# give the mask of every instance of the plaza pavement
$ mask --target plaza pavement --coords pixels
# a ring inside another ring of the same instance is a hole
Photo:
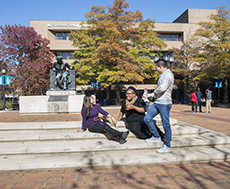
[[[3,172],[0,171],[0,189],[7,189],[11,188],[15,189],[34,188],[32,189],[49,188],[68,188],[91,189],[136,189],[153,188],[166,189],[170,188],[195,189],[207,189],[211,188],[215,189],[219,188],[226,189],[230,189],[230,162],[219,162],[217,163],[193,164],[163,165],[131,166],[97,169],[71,169],[61,170],[39,171]],[[171,112],[171,118],[177,119],[184,122],[197,125],[216,131],[225,133],[230,135],[230,109],[222,108],[212,107],[212,113],[207,114],[198,112],[196,113],[192,113],[191,106],[187,105],[173,104]],[[39,115],[20,115],[18,111],[6,111],[4,112],[0,112],[0,122],[43,122],[80,121],[82,117],[78,114]],[[116,106],[103,107],[106,110],[116,118],[118,115],[120,107]],[[203,111],[205,111],[205,107],[203,107]]]

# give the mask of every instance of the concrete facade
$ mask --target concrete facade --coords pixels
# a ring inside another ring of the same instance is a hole
[[[216,14],[219,12],[214,9],[188,9],[180,15],[171,23],[156,22],[154,30],[160,35],[169,37],[170,36],[176,36],[176,38],[167,40],[168,39],[163,39],[168,46],[160,51],[167,53],[168,49],[175,48],[179,48],[192,36],[199,27],[198,23],[202,21],[209,21],[209,16],[212,14]],[[81,26],[81,21],[68,21],[46,20],[30,20],[30,26],[34,28],[37,33],[50,40],[50,48],[52,52],[59,53],[64,53],[66,56],[66,60],[63,56],[63,60],[71,64],[74,60],[68,55],[65,54],[72,53],[78,49],[72,45],[73,42],[68,39],[68,36],[58,38],[57,34],[64,35],[68,35],[69,32],[81,29],[82,30],[86,30],[88,26],[86,24]],[[173,98],[179,99],[184,98],[183,86],[181,85],[173,88],[178,89]],[[92,90],[89,85],[80,85],[75,87],[78,93],[84,94],[84,91],[88,90]],[[150,91],[154,89],[154,85],[140,85],[136,85],[137,90],[142,90],[146,87]],[[98,98],[105,99],[105,94],[101,94]],[[181,94],[178,96],[179,92]]]
[[[156,22],[154,30],[160,34],[176,34],[181,35],[181,39],[178,41],[165,41],[168,46],[162,51],[166,51],[169,49],[174,47],[179,48],[182,44],[183,41],[187,41],[188,37],[189,39],[199,27],[197,24],[202,21],[209,21],[209,16],[212,14],[216,14],[218,10],[212,9],[188,9],[183,13],[172,23],[160,23]],[[44,37],[50,40],[50,47],[51,51],[57,52],[61,51],[62,52],[72,52],[77,49],[77,48],[72,45],[72,41],[68,40],[68,36],[65,40],[58,40],[55,36],[56,33],[68,33],[71,31],[82,29],[87,29],[87,25],[80,25],[82,21],[66,21],[44,20],[30,20],[30,26],[34,28],[36,32],[40,34]],[[68,59],[64,61],[70,63],[74,60]]]

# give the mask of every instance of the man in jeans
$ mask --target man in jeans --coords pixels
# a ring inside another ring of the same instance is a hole
[[[147,95],[150,97],[156,97],[156,98],[153,104],[147,112],[146,117],[145,115],[144,120],[150,131],[153,135],[151,138],[147,139],[146,138],[146,142],[156,142],[161,141],[161,138],[158,132],[154,123],[153,122],[153,118],[160,113],[161,118],[163,127],[165,132],[165,138],[163,147],[157,150],[158,153],[170,152],[171,150],[171,143],[172,137],[171,128],[170,124],[169,119],[170,110],[172,106],[172,92],[174,80],[174,76],[172,72],[167,68],[167,64],[165,60],[162,59],[164,58],[160,58],[159,60],[155,62],[155,66],[157,71],[161,74],[158,80],[158,86],[156,90],[152,93]]]
[[[197,98],[197,102],[199,107],[199,111],[202,112],[202,104],[201,99],[203,95],[202,92],[201,92],[199,87],[198,86],[196,93],[195,91]]]

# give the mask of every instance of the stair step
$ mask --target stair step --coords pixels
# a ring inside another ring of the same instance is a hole
[[[226,161],[230,160],[230,148],[225,146],[220,146],[212,148],[204,148],[187,150],[187,149],[174,149],[170,152],[166,154],[162,153],[158,153],[154,150],[139,150],[119,151],[93,152],[75,153],[61,154],[29,155],[4,156],[0,156],[0,170],[4,171],[17,170],[17,171],[24,170],[38,170],[60,169],[75,168],[76,170],[80,168],[90,168],[109,167],[138,165],[159,164],[170,164],[193,163],[202,163],[209,162]]]
[[[165,154],[156,153],[156,149],[158,149],[162,146],[162,142],[148,143],[143,140],[138,139],[130,132],[126,143],[120,145],[117,141],[108,140],[106,135],[97,133],[91,133],[87,131],[80,133],[76,131],[81,128],[81,122],[61,122],[5,123],[0,123],[0,170],[4,171],[15,170],[57,169],[75,168],[92,167],[90,168],[99,167],[125,166],[132,165],[159,164],[169,164],[195,162],[197,163],[215,161],[225,161],[230,160],[230,135],[208,130],[202,127],[182,122],[175,120],[171,121],[173,138],[172,143],[172,152]],[[126,131],[124,122],[120,121],[117,128],[121,131]],[[159,118],[157,118],[156,123],[163,131],[163,128],[159,122]]]
[[[81,133],[77,132],[77,128],[72,128],[64,130],[62,129],[48,130],[23,130],[15,131],[17,130],[5,131],[0,131],[0,142],[7,142],[22,141],[20,142],[27,141],[38,141],[43,140],[41,141],[50,140],[79,140],[88,138],[89,139],[93,139],[104,138],[106,137],[102,134],[94,133],[89,133],[91,132],[87,131]],[[172,126],[172,135],[175,136],[185,136],[183,135],[193,136],[202,134],[205,130],[205,129],[201,127],[183,123],[179,123],[176,125]],[[124,131],[128,130],[123,127],[124,128],[119,128],[120,131]],[[130,133],[129,137],[134,137],[134,136],[130,131]],[[160,127],[162,131],[163,131],[163,127]]]
[[[4,123],[0,123],[0,131],[12,131],[17,130],[15,131],[28,130],[57,130],[76,129],[80,129],[82,125],[82,121],[70,121],[66,122],[18,122]],[[161,118],[158,116],[157,115],[155,119],[154,117],[154,122],[155,122],[157,126],[162,126],[161,122]],[[119,121],[117,124],[117,128],[125,128],[125,119],[122,120],[124,121]],[[176,119],[170,119],[170,122],[171,126],[175,125],[178,123]]]
[[[8,142],[0,143],[0,155],[5,155],[26,154],[24,155],[33,154],[40,154],[63,153],[91,152],[102,151],[115,151],[125,151],[137,149],[141,150],[144,149],[157,149],[162,146],[162,142],[147,143],[145,140],[141,140],[136,138],[128,138],[126,143],[120,145],[117,141],[109,140],[105,138],[100,138],[94,139],[82,138],[82,140],[72,140],[50,141],[38,141],[16,142]],[[197,148],[212,147],[220,145],[230,144],[230,136],[225,134],[219,133],[209,130],[207,130],[204,134],[199,136],[184,137],[178,136],[180,137],[173,137],[172,144],[172,148]]]

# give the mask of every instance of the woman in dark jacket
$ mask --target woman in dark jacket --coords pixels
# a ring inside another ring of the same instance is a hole
[[[152,136],[147,126],[144,121],[146,106],[145,102],[141,99],[143,98],[138,97],[136,89],[134,87],[131,86],[127,89],[126,94],[126,101],[125,99],[122,103],[122,105],[117,121],[121,120],[121,119],[125,113],[126,119],[127,124],[128,122],[128,127],[130,130],[137,138],[144,139],[150,138]]]
[[[109,117],[115,122],[114,118],[107,112],[100,107],[99,105],[95,104],[95,97],[94,99],[93,95],[89,94],[84,97],[82,111],[81,109],[82,121],[82,130],[80,131],[85,131],[86,129],[86,122],[88,122],[88,129],[90,132],[103,133],[108,133],[117,139],[120,143],[124,143],[124,142],[128,135],[128,131],[126,132],[121,132],[116,130],[112,128],[108,125],[102,122],[99,116],[99,113],[107,117]]]

